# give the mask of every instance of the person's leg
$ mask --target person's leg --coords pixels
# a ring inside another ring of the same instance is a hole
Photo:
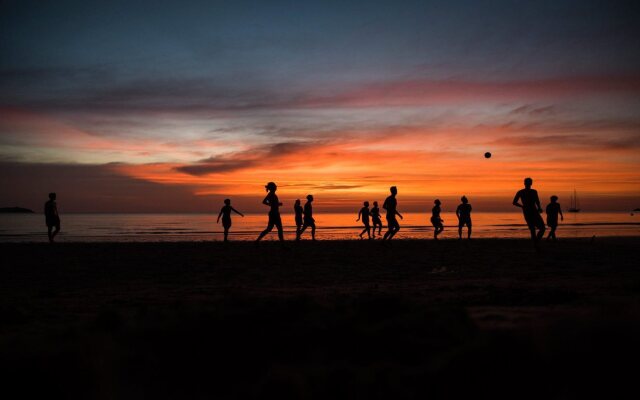
[[[388,229],[385,233],[382,240],[387,240],[391,234],[392,233],[393,225],[391,220],[387,220],[388,224]]]
[[[370,230],[371,230],[369,225],[367,225],[365,229],[367,233],[368,239],[371,239],[371,234]]]
[[[458,229],[459,239],[460,241],[462,238],[462,232],[464,224],[463,223],[459,223]]]
[[[302,234],[306,229],[309,226],[305,223],[304,223],[299,231],[297,238],[297,240],[300,240]]]
[[[274,222],[270,219],[268,224],[266,228],[263,232],[262,231],[257,239],[257,241],[259,241],[270,232],[271,232],[274,226]]]
[[[224,228],[224,242],[227,242],[228,240],[228,236],[229,228],[230,227],[226,226]]]
[[[471,239],[472,229],[472,225],[470,221],[467,225],[468,229],[468,235],[467,233],[468,239]]]
[[[278,217],[276,221],[274,221],[275,226],[277,227],[278,233],[278,237],[280,242],[284,242],[283,226],[282,225],[281,219]]]
[[[311,230],[312,228],[311,232],[312,238],[313,241],[317,240],[315,238],[316,227],[314,221],[311,225]]]
[[[51,235],[51,239],[53,242],[55,238],[60,231],[60,225],[58,224],[53,227],[55,228]]]
[[[393,224],[393,230],[389,238],[390,241],[400,229],[400,226],[397,220],[394,219]]]
[[[48,225],[47,227],[48,233],[47,231],[49,242],[53,242],[52,230],[53,226]]]
[[[360,238],[362,239],[365,232],[367,232],[367,227],[365,227],[359,235]]]
[[[540,241],[543,239],[545,231],[546,230],[545,225],[541,217],[538,215],[537,227],[539,231],[536,238],[536,241]]]

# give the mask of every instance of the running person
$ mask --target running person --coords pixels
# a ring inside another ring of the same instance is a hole
[[[369,201],[364,201],[363,206],[360,210],[358,214],[358,218],[356,222],[360,221],[361,217],[365,228],[363,230],[359,235],[360,238],[363,239],[363,235],[366,231],[369,239],[371,239],[370,229],[370,218]]]
[[[397,201],[396,197],[397,193],[397,188],[393,185],[390,189],[391,195],[387,197],[383,205],[383,209],[387,210],[386,217],[388,225],[388,230],[383,237],[383,240],[391,240],[396,233],[400,230],[400,226],[396,218],[396,214],[402,219],[403,219],[402,215],[397,211]]]
[[[383,226],[381,219],[380,212],[377,201],[374,201],[373,204],[374,205],[372,209],[371,210],[371,215],[373,227],[372,232],[373,230],[373,238],[375,238],[375,234],[376,226],[378,229],[378,235],[381,236],[381,230]]]
[[[224,202],[225,205],[222,207],[218,216],[216,223],[220,223],[220,219],[222,216],[222,223],[224,230],[224,242],[228,242],[228,236],[229,230],[232,224],[231,219],[231,213],[232,211],[241,216],[244,217],[243,214],[232,207],[230,199],[225,199]]]
[[[273,182],[269,182],[265,187],[268,192],[262,203],[270,207],[269,216],[269,221],[267,226],[265,230],[261,232],[257,240],[258,242],[266,235],[271,232],[274,226],[277,228],[279,240],[282,242],[284,241],[283,230],[281,218],[279,208],[282,204],[275,193],[277,189],[277,185]]]

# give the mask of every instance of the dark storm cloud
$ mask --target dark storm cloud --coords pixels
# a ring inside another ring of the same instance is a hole
[[[312,142],[284,142],[280,143],[256,146],[248,150],[206,158],[198,161],[197,163],[175,167],[174,170],[196,176],[201,176],[209,174],[233,172],[234,171],[253,168],[260,165],[266,165],[272,163],[280,158],[303,153],[313,148],[322,146],[324,142],[318,141]]]

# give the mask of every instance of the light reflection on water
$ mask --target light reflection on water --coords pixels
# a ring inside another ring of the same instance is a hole
[[[222,240],[222,226],[216,223],[216,215],[207,214],[62,214],[62,231],[58,238],[61,242],[136,241],[185,241]],[[633,216],[628,213],[567,213],[557,232],[558,237],[625,236],[640,236],[640,215]],[[528,238],[528,231],[524,225],[521,213],[489,213],[475,212],[473,216],[473,238]],[[0,214],[0,242],[19,242],[46,241],[46,231],[43,214]],[[357,239],[363,228],[360,222],[356,222],[357,214],[314,214],[318,228],[316,236],[320,240],[343,239]],[[267,216],[262,214],[251,214],[244,217],[234,216],[230,240],[254,240],[267,223]],[[418,239],[431,238],[433,231],[427,214],[405,213],[405,219],[400,221],[401,229],[396,239]],[[442,213],[446,228],[441,238],[457,238],[457,219],[453,213]],[[295,229],[293,215],[282,214],[286,239],[295,239]],[[277,236],[275,231],[264,239],[273,241]],[[309,239],[311,233],[307,230],[302,239]]]

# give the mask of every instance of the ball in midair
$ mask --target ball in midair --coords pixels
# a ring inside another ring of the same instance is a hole
[[[491,158],[492,154],[490,152],[486,152],[484,155],[484,157],[488,159]]]

